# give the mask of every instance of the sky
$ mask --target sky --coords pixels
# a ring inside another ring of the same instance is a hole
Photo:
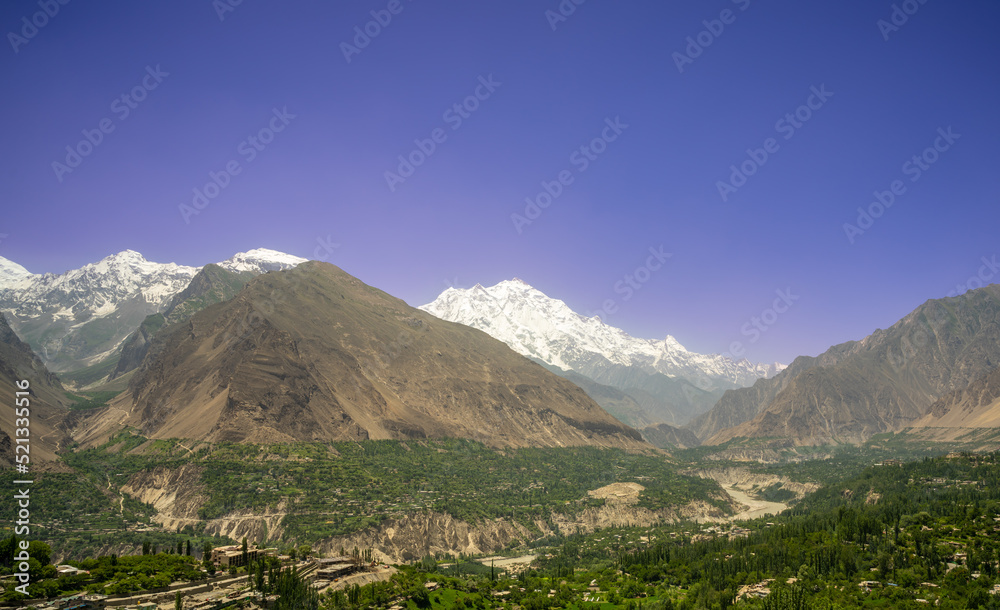
[[[990,283],[1000,271],[996,226],[1000,217],[1000,69],[1000,4],[990,0],[705,1],[491,0],[458,3],[427,0],[312,1],[222,0],[120,1],[10,0],[0,5],[0,130],[0,254],[36,273],[66,271],[129,248],[154,261],[201,266],[259,246],[330,262],[415,306],[429,302],[448,286],[465,288],[518,277],[573,308],[641,337],[675,336],[688,349],[784,363],[889,326],[923,302]]]

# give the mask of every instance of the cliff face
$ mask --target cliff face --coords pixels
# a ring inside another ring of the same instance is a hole
[[[68,412],[65,391],[56,376],[47,369],[28,344],[20,340],[8,324],[4,316],[0,314],[0,395],[9,398],[9,403],[0,410],[0,461],[7,465],[14,464],[15,429],[24,427],[16,415],[14,401],[16,394],[21,389],[16,385],[21,379],[29,383],[29,398],[30,463],[51,462],[56,458],[55,452],[66,445],[68,440],[63,421]]]
[[[728,392],[712,411],[692,427],[713,445],[738,437],[791,439],[795,444],[861,443],[876,433],[898,430],[914,424],[939,397],[965,388],[1000,365],[1000,286],[992,285],[952,298],[928,301],[888,329],[876,331],[862,340],[835,346],[816,359],[799,359],[772,380],[761,380],[751,388]]]

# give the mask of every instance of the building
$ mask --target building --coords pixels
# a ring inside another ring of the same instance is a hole
[[[348,575],[359,570],[359,565],[353,563],[331,563],[324,565],[317,570],[316,575],[316,579],[322,579],[331,580]]]
[[[267,555],[274,554],[275,549],[259,549],[254,545],[248,545],[246,560],[244,559],[241,545],[230,545],[216,548],[212,550],[211,559],[212,563],[217,567],[223,568],[244,566],[248,561],[252,562]]]

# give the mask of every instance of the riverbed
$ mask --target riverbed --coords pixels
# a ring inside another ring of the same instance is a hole
[[[781,512],[788,508],[787,504],[776,502],[770,502],[751,496],[746,492],[736,488],[730,487],[723,487],[724,491],[741,504],[747,506],[747,509],[737,514],[727,518],[726,521],[742,521],[755,519],[767,515],[773,515]]]

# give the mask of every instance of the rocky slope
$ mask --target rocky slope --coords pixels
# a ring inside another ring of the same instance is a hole
[[[943,432],[950,429],[956,435],[966,434],[970,429],[989,428],[1000,428],[1000,368],[997,368],[964,388],[947,394],[933,403],[922,417],[913,423],[913,428],[931,428]]]
[[[547,369],[572,382],[581,388],[596,402],[610,414],[620,421],[635,428],[640,429],[652,425],[654,417],[641,403],[626,392],[613,387],[597,383],[589,378],[572,371],[566,371],[550,365],[543,365]]]
[[[133,426],[149,437],[262,443],[301,440],[400,439],[431,437],[466,437],[493,446],[547,446],[592,445],[641,450],[648,448],[638,432],[613,419],[578,387],[517,354],[481,331],[435,318],[365,284],[329,264],[309,262],[293,270],[259,276],[230,301],[213,305],[157,336],[147,358],[131,380],[128,391],[99,416],[89,419],[74,434],[84,442],[104,438],[124,425]]]
[[[655,446],[662,449],[691,448],[699,446],[700,442],[696,435],[688,429],[676,427],[661,423],[641,429],[641,434],[646,441]]]
[[[0,313],[0,395],[4,396],[7,403],[0,411],[0,461],[9,466],[15,463],[15,428],[25,427],[15,412],[15,397],[20,388],[16,385],[18,381],[25,380],[29,383],[28,425],[30,442],[29,467],[33,468],[41,462],[50,462],[54,460],[56,450],[67,445],[69,437],[64,430],[63,420],[67,413],[68,400],[58,379],[48,370],[27,344],[20,340],[7,323],[5,317]]]
[[[727,393],[707,416],[692,426],[713,445],[738,437],[762,437],[790,439],[800,445],[862,442],[876,433],[898,430],[914,424],[940,396],[965,388],[1000,365],[1000,286],[992,285],[956,297],[928,301],[888,329],[876,331],[863,340],[836,346],[817,359],[800,359],[773,380],[757,383],[754,387]],[[736,423],[735,427],[718,428]]]
[[[158,313],[147,317],[136,331],[127,337],[116,356],[118,360],[108,379],[114,379],[138,368],[149,349],[154,334],[164,327],[184,321],[192,315],[210,305],[232,299],[256,274],[252,271],[231,271],[219,265],[209,264],[202,268],[193,278],[185,289],[173,297],[162,314]]]

